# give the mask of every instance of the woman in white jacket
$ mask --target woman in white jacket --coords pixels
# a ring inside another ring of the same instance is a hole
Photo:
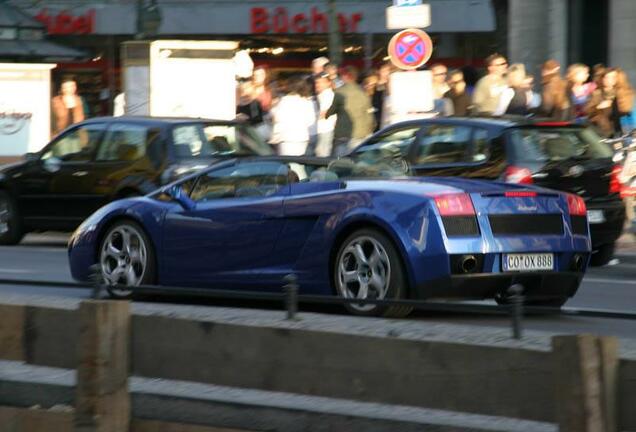
[[[304,79],[297,78],[290,80],[287,95],[283,96],[278,103],[272,110],[273,124],[272,143],[278,145],[278,153],[281,155],[301,155],[305,154],[310,138],[310,133],[315,133],[317,118],[313,102],[309,96],[308,85]]]

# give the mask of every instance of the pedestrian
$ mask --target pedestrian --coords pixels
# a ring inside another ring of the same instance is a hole
[[[373,71],[366,76],[365,77],[363,81],[363,88],[369,97],[372,98],[373,95],[378,81],[377,72]]]
[[[505,114],[514,115],[528,115],[532,100],[532,91],[528,88],[528,84],[524,64],[517,63],[510,66],[507,75],[507,79],[508,87],[500,94],[499,103],[493,115],[501,115]]]
[[[621,117],[630,114],[632,110],[634,102],[634,93],[633,89],[627,80],[626,74],[621,69],[615,68],[607,68],[604,73],[601,80],[601,87],[597,88],[592,94],[586,106],[586,110],[589,121],[596,126],[602,135],[606,137],[618,136],[622,135]]]
[[[603,63],[596,63],[592,68],[592,81],[594,84],[596,89],[602,87],[602,83],[603,75],[604,75],[607,68]]]
[[[337,64],[329,62],[324,66],[324,70],[328,73],[334,89],[340,88],[344,83],[340,76],[339,71],[339,67]]]
[[[326,113],[333,104],[335,95],[332,86],[328,73],[323,73],[315,79],[317,97],[320,113],[317,125],[317,142],[315,151],[315,155],[319,157],[326,157],[331,155],[334,137],[334,129],[338,118],[337,114],[327,118]]]
[[[541,70],[542,82],[541,104],[539,110],[539,114],[544,117],[559,121],[567,120],[569,116],[570,104],[567,93],[567,84],[565,80],[561,78],[560,71],[560,64],[555,59],[550,59],[543,63]]]
[[[247,121],[252,127],[257,127],[263,123],[264,119],[264,111],[259,101],[255,97],[252,82],[250,81],[244,81],[239,84],[239,97],[237,102],[236,113],[238,119]]]
[[[273,93],[270,84],[270,75],[268,69],[264,66],[257,66],[254,70],[252,76],[252,82],[253,94],[255,98],[260,104],[263,111],[267,113],[271,110],[273,102]]]
[[[447,76],[448,70],[446,66],[439,63],[431,65],[430,70],[432,74],[432,79],[433,99],[442,99],[444,96],[450,89],[447,83]]]
[[[308,96],[307,83],[305,79],[298,77],[293,77],[289,82],[287,88],[288,92],[279,101],[277,105],[272,108],[273,128],[272,139],[272,143],[278,146],[278,153],[281,155],[305,155],[310,138],[311,131],[316,128],[316,118],[313,103]]]
[[[444,96],[450,89],[447,83],[447,78],[448,70],[446,66],[437,62],[431,66],[430,70],[432,74],[432,86],[434,110],[443,116],[448,116],[453,114],[452,107],[452,102],[444,97]]]
[[[77,83],[73,79],[67,78],[61,82],[59,94],[52,98],[53,128],[53,135],[56,135],[69,126],[82,121],[86,118],[86,113],[83,99],[77,94]]]
[[[338,90],[345,96],[345,105],[353,126],[349,145],[350,149],[354,147],[373,132],[374,128],[374,122],[373,111],[370,98],[357,82],[358,76],[358,72],[356,68],[352,66],[347,66],[344,70],[342,75],[343,85]]]
[[[313,96],[316,96],[315,89],[315,82],[316,78],[323,74],[325,71],[325,66],[330,63],[327,57],[322,56],[312,60],[311,66],[311,70],[312,70],[311,74],[307,79],[308,84]]]
[[[453,109],[453,115],[458,116],[466,116],[470,112],[472,105],[472,98],[468,93],[466,84],[462,70],[454,70],[450,73],[448,81],[449,89],[442,97],[451,101]]]
[[[580,121],[584,121],[587,115],[586,108],[592,94],[597,86],[592,82],[588,82],[589,74],[589,69],[586,65],[580,64],[573,64],[568,67],[566,76],[568,88],[568,94],[571,110],[570,118]]]
[[[473,94],[473,103],[474,111],[479,114],[483,114],[492,115],[496,110],[499,104],[500,97],[503,92],[509,86],[504,77],[507,71],[508,64],[506,58],[500,54],[492,54],[486,60],[488,73],[478,81]]]
[[[372,97],[371,96],[375,123],[374,131],[376,131],[384,125],[385,121],[384,116],[386,104],[389,93],[389,82],[392,69],[390,63],[383,63],[378,70],[378,78]]]

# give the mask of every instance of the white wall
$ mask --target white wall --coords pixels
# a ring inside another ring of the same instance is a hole
[[[42,64],[16,64],[0,63],[0,156],[16,156],[39,150],[48,143],[50,138],[51,102],[50,79],[50,70],[56,65]]]

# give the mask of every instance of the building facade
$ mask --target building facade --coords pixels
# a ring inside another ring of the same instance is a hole
[[[264,64],[283,72],[308,70],[312,58],[328,54],[329,13],[327,0],[264,0],[56,0],[35,2],[31,0],[8,0],[45,25],[49,39],[91,54],[88,61],[75,63],[61,62],[54,72],[54,81],[68,75],[74,76],[94,115],[108,113],[112,106],[112,96],[120,87],[120,48],[122,42],[137,38],[157,39],[238,40],[242,49],[249,49],[256,64]],[[441,60],[450,65],[480,65],[484,56],[496,48],[496,18],[492,0],[427,0],[431,7],[431,26],[426,29],[432,36],[435,47],[432,61]],[[393,3],[389,0],[336,0],[337,24],[344,47],[343,62],[367,68],[384,60],[389,39],[395,31],[386,30],[385,9]]]
[[[563,65],[582,63],[590,66],[600,63],[611,66],[620,67],[627,71],[632,82],[636,84],[636,44],[634,40],[636,24],[636,1],[632,0],[508,0],[508,54],[512,62],[521,62],[527,65],[530,70],[537,73],[542,62],[550,58],[556,59]]]

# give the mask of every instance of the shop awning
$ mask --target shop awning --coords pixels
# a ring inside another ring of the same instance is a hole
[[[87,58],[87,54],[82,51],[43,40],[0,40],[0,58],[14,58],[18,60],[30,60],[34,59],[43,60],[59,60],[64,61],[77,60]]]
[[[50,60],[72,60],[85,58],[86,54],[78,50],[47,41],[44,36],[45,30],[43,25],[16,7],[11,5],[4,0],[0,0],[0,46],[0,58],[6,58],[10,59],[35,61]]]

